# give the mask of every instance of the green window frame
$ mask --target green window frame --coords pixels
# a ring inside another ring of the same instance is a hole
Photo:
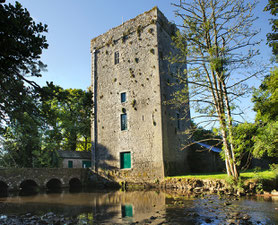
[[[131,152],[121,152],[120,155],[120,168],[123,169],[130,169],[131,167]]]
[[[121,114],[121,130],[124,131],[122,130],[127,130],[127,114],[125,113],[123,114]]]
[[[117,64],[119,64],[119,53],[117,50],[114,54],[114,62],[115,66]]]
[[[82,168],[90,168],[91,166],[91,161],[85,160],[87,161],[82,161]]]
[[[122,92],[121,95],[121,103],[127,102],[126,101],[126,92]]]
[[[128,204],[124,205],[121,206],[122,216],[123,218],[128,217],[133,217],[133,206]]]
[[[68,160],[68,168],[73,168],[73,161],[72,160]]]

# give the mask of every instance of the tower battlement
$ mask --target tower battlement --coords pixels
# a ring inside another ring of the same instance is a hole
[[[164,30],[172,37],[175,33],[177,29],[175,25],[175,24],[169,22],[168,20],[160,10],[156,7],[154,7],[154,8],[139,15],[134,18],[129,20],[118,26],[111,29],[105,33],[96,37],[91,40],[91,52],[96,48],[98,49],[102,48],[106,46],[114,45],[114,42],[121,41],[122,41],[127,37],[125,36],[131,35],[135,33],[139,34],[141,30],[150,25],[153,24],[159,23]]]

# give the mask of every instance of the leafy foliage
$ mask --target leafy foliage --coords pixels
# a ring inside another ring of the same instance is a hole
[[[33,20],[28,11],[22,7],[20,3],[16,2],[15,5],[9,4],[4,4],[5,1],[0,1],[0,8],[0,87],[0,120],[1,154],[0,156],[1,166],[30,167],[52,167],[58,164],[57,150],[90,150],[90,121],[92,100],[90,92],[74,89],[65,90],[51,83],[42,88],[33,81],[31,77],[41,77],[41,71],[46,67],[40,60],[41,51],[49,46],[43,33],[47,31],[47,26],[40,23],[36,24]]]
[[[85,91],[78,89],[64,89],[51,83],[47,86],[42,89],[47,93],[45,98],[43,99],[42,108],[44,114],[47,119],[48,127],[45,134],[46,142],[44,146],[45,148],[65,150],[70,150],[74,151],[76,150],[81,151],[83,150],[88,151],[91,145],[90,136],[90,122],[92,103],[92,95],[90,91]]]
[[[31,167],[35,166],[35,161],[33,153],[40,150],[41,137],[39,127],[40,129],[40,123],[39,119],[35,120],[29,116],[27,112],[23,112],[19,118],[11,120],[8,127],[7,126],[3,135],[3,142],[2,142],[5,155],[3,157],[1,161],[5,166],[12,167]],[[33,101],[30,98],[29,101]]]
[[[278,164],[271,164],[270,166],[270,170],[274,172],[277,178],[278,176]]]
[[[30,116],[35,115],[37,116],[36,108],[32,101],[26,101],[25,98],[36,98],[39,87],[36,83],[29,79],[28,76],[32,76],[37,77],[41,76],[40,71],[46,66],[39,60],[43,49],[47,49],[48,45],[46,41],[46,37],[42,34],[47,31],[47,26],[40,23],[36,24],[33,20],[28,11],[22,7],[20,3],[16,2],[15,5],[9,4],[3,4],[3,1],[0,5],[0,57],[0,119],[2,129],[5,123],[3,121],[9,122],[7,121],[21,117],[22,112],[27,112]]]
[[[246,167],[252,158],[261,158],[265,156],[272,157],[278,157],[278,89],[278,69],[274,68],[271,72],[269,76],[266,76],[259,88],[255,90],[253,95],[254,109],[256,112],[256,116],[255,123],[246,123],[237,125],[234,129],[234,140],[236,156],[239,157],[239,161],[244,162],[242,161],[246,160]]]
[[[266,11],[270,11],[271,15],[275,16],[275,19],[270,19],[270,23],[272,26],[272,33],[267,34],[267,40],[269,45],[272,49],[273,54],[276,56],[276,63],[278,60],[278,19],[276,18],[278,11],[278,4],[277,0],[269,0],[267,5],[264,10]]]
[[[257,129],[257,128],[256,124],[245,122],[247,123],[239,124],[233,128],[233,130],[234,138],[233,138],[235,149],[235,155],[238,167],[239,166],[241,166],[242,171],[243,170],[247,169],[250,165],[252,158],[253,160],[254,142],[254,134],[256,133]]]
[[[278,69],[276,66],[271,72],[271,74],[265,78],[263,82],[260,86],[254,93],[253,98],[254,106],[254,110],[257,112],[256,117],[256,123],[258,127],[256,135],[254,139],[255,144],[254,145],[254,155],[259,158],[266,154],[267,155],[273,157],[278,157]]]
[[[22,113],[20,117],[11,121],[2,136],[2,143],[4,151],[0,159],[2,166],[11,167],[58,167],[59,161],[57,151],[60,150],[84,150],[89,151],[91,146],[90,139],[90,121],[92,101],[91,98],[91,93],[78,89],[64,89],[51,83],[47,86],[42,88],[41,101],[37,101],[33,102],[40,111],[40,115],[34,119],[26,112]],[[30,102],[34,100],[29,98]]]

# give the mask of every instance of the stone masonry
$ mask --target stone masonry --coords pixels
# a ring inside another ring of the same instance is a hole
[[[84,187],[87,183],[88,177],[88,169],[76,168],[72,169],[64,168],[58,168],[60,169],[54,168],[8,168],[6,169],[0,169],[0,195],[4,187],[6,187],[8,191],[16,191],[20,190],[20,186],[23,182],[28,181],[32,181],[36,183],[38,187],[42,189],[46,188],[48,182],[54,179],[60,182],[62,188],[66,188],[70,186],[70,181],[73,179],[78,179]]]
[[[178,118],[189,118],[190,114],[184,115],[184,108],[173,109],[164,102],[169,99],[175,88],[170,85],[174,80],[171,75],[185,68],[184,66],[170,64],[166,58],[171,51],[174,55],[176,51],[171,44],[171,36],[175,33],[177,28],[167,20],[164,16],[156,7],[91,40],[92,64],[92,82],[91,87],[94,94],[94,117],[92,123],[92,166],[96,171],[108,174],[119,181],[148,182],[153,182],[163,179],[165,175],[183,174],[188,171],[186,151],[181,151],[181,146],[188,138],[182,133],[188,125],[184,120]]]

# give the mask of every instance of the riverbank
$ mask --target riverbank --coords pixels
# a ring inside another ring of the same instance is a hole
[[[265,194],[270,195],[277,195],[277,180],[269,180],[265,181],[259,180],[249,180],[241,181],[238,183],[230,182],[224,179],[209,179],[187,178],[168,178],[163,181],[159,186],[163,189],[176,189],[183,190],[190,193],[198,194],[207,193],[212,194],[229,195],[246,196],[256,195],[260,194],[261,195]]]
[[[71,225],[78,224],[79,220],[78,219],[73,217],[69,217],[62,215],[56,214],[52,212],[49,212],[43,215],[35,215],[37,214],[28,213],[21,215],[1,215],[0,218],[0,224],[10,225],[14,225],[14,224],[18,225],[35,224],[53,224],[58,225],[62,224]]]
[[[207,194],[232,195],[241,196],[252,196],[256,195],[265,196],[278,196],[278,177],[276,173],[272,171],[263,171],[261,172],[246,172],[241,174],[241,177],[238,182],[233,181],[232,179],[228,179],[227,174],[214,174],[192,175],[173,177],[166,177],[163,181],[152,184],[148,184],[142,183],[143,184],[123,182],[121,184],[123,188],[132,189],[156,188],[164,190],[179,190],[196,195]]]

